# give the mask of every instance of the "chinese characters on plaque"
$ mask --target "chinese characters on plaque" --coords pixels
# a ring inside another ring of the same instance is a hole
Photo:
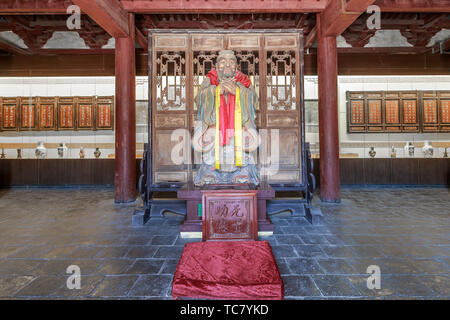
[[[226,190],[201,190],[202,197],[203,241],[214,240],[257,240],[257,210],[256,199],[258,190],[240,190],[228,189]]]
[[[25,131],[31,130],[113,130],[114,118],[114,96],[99,97],[95,96],[89,97],[0,97],[0,131],[17,130]]]
[[[403,123],[414,124],[417,122],[417,115],[416,100],[404,100],[403,103],[403,114],[404,116]]]
[[[41,98],[39,101],[39,111],[38,109],[39,118],[38,116],[39,122],[39,129],[42,130],[55,130],[56,128],[56,120],[55,122],[56,116],[56,98]]]
[[[5,131],[15,131],[19,128],[17,127],[18,111],[18,103],[17,98],[4,98],[0,101],[2,101],[1,114],[1,129]]]
[[[351,123],[354,124],[363,124],[364,122],[364,101],[362,100],[353,100],[351,106]]]
[[[377,92],[373,91],[359,92],[348,91],[346,95],[347,97],[347,114],[348,112],[347,131],[350,133],[373,132],[450,132],[450,91],[387,91]],[[364,119],[364,114],[368,115]],[[359,121],[362,117],[363,121]]]
[[[386,114],[386,123],[389,124],[398,124],[399,122],[399,111],[398,100],[386,100],[385,104]]]

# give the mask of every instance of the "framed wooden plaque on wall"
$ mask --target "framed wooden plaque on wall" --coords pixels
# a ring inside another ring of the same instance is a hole
[[[76,130],[76,102],[74,97],[58,97],[58,108],[57,106],[58,114],[57,119],[58,123],[57,130]]]
[[[95,101],[95,97],[77,97],[77,130],[95,130],[95,120],[94,115]]]
[[[3,97],[1,100],[0,110],[1,116],[0,115],[1,121],[1,131],[18,131],[18,125],[19,103],[19,99],[16,97]]]
[[[56,97],[39,97],[38,102],[38,124],[39,130],[56,130],[57,123],[56,108],[57,108]]]
[[[419,132],[420,130],[419,112],[418,99],[418,92],[401,92],[401,102],[402,124],[402,132]]]
[[[450,92],[439,92],[439,115],[440,123],[439,132],[450,132]]]
[[[102,97],[98,96],[95,107],[95,115],[96,123],[95,128],[98,130],[113,130],[114,126],[114,96],[106,96]]]
[[[23,131],[34,130],[38,130],[37,119],[37,97],[20,97],[20,111],[19,126],[19,130]]]

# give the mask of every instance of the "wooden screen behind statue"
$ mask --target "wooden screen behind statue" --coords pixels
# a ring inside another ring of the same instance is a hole
[[[150,129],[152,139],[149,143],[152,156],[151,170],[152,174],[152,185],[178,186],[191,181],[195,176],[199,166],[195,164],[194,158],[199,156],[192,150],[181,155],[185,161],[175,163],[171,156],[174,149],[182,143],[185,139],[173,132],[177,129],[186,129],[193,135],[194,123],[198,110],[193,100],[201,84],[210,70],[215,67],[216,58],[220,50],[233,50],[238,62],[238,69],[249,77],[259,97],[259,107],[256,111],[256,128],[267,130],[267,143],[258,149],[264,148],[272,162],[267,162],[267,157],[262,159],[260,150],[255,150],[258,168],[261,174],[261,167],[278,169],[277,173],[260,178],[274,185],[290,184],[294,186],[305,185],[303,173],[304,154],[301,149],[304,144],[303,130],[303,96],[302,83],[303,75],[300,68],[302,56],[300,50],[303,41],[301,32],[271,33],[254,32],[244,33],[207,32],[195,31],[183,33],[179,32],[157,32],[150,30],[150,86],[149,105],[151,118]],[[278,139],[275,133],[278,129]],[[278,153],[278,157],[271,153]]]

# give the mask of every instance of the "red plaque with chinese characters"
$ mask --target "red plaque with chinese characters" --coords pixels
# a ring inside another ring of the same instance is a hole
[[[386,116],[386,124],[398,124],[400,123],[399,110],[399,101],[397,100],[386,100],[385,104],[386,108],[385,112]]]
[[[75,130],[75,121],[76,117],[75,98],[71,97],[58,97],[58,130]]]
[[[114,121],[114,97],[98,97],[96,105],[96,129],[101,130],[112,130]]]
[[[417,105],[416,100],[403,100],[403,123],[406,124],[416,124],[417,122]]]
[[[424,99],[423,102],[423,122],[433,124],[437,123],[438,119],[437,114],[437,104],[435,99]]]
[[[78,97],[77,110],[77,128],[80,130],[92,130],[94,126],[94,106],[95,102],[94,97]]]
[[[202,227],[203,235],[203,241],[214,240],[257,240],[257,230],[258,226],[257,213],[257,190],[245,190],[233,189],[216,190],[202,190],[202,215],[203,223]]]
[[[1,126],[2,130],[7,131],[16,131],[18,128],[17,122],[18,118],[18,100],[19,99],[15,98],[4,97],[2,100],[1,111]]]
[[[39,124],[39,130],[56,130],[56,99],[53,97],[40,97],[39,100],[38,112]]]
[[[440,102],[440,113],[441,123],[444,124],[449,124],[450,122],[450,99],[441,99]]]
[[[363,124],[364,122],[364,101],[362,100],[352,100],[351,103],[351,124]]]
[[[34,98],[29,99],[27,98],[21,98],[20,109],[20,114],[19,129],[22,130],[35,130],[37,127],[37,108],[36,99]]]
[[[369,119],[368,123],[371,124],[381,124],[382,115],[381,108],[381,100],[368,100],[368,115]]]

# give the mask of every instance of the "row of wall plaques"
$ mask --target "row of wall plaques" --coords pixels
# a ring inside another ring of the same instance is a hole
[[[367,133],[434,132],[450,132],[450,91],[371,91],[359,92],[347,91],[346,95],[347,99],[347,129],[348,133]]]
[[[84,130],[113,130],[114,126],[114,96],[88,96],[84,97],[74,96],[67,96],[65,97],[0,97],[0,131],[31,131]]]

